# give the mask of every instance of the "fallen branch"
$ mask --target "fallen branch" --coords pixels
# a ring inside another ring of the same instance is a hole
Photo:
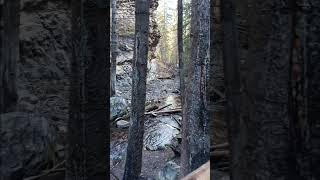
[[[22,180],[32,180],[37,179],[44,176],[49,175],[51,173],[62,171],[65,171],[65,168],[57,168],[66,162],[64,161],[60,163],[51,169],[47,170],[46,169],[43,173],[38,175],[25,178]]]
[[[162,111],[154,111],[145,113],[145,115],[154,115],[155,113],[155,115],[159,114],[168,113],[173,113],[180,112],[183,110],[180,108],[178,109],[174,109]]]
[[[177,122],[180,127],[182,127],[182,125],[180,121],[173,116],[171,117]]]
[[[159,111],[163,109],[172,105],[173,104],[167,104],[169,105],[164,105],[164,106],[157,108],[159,109],[153,110],[155,111]]]

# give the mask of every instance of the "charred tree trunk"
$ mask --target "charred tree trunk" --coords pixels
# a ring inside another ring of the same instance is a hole
[[[305,20],[305,30],[304,59],[306,63],[306,89],[307,87],[306,96],[307,96],[306,105],[307,124],[305,130],[307,131],[303,131],[305,145],[305,150],[303,157],[303,171],[307,172],[304,176],[304,178],[309,180],[314,179],[318,179],[320,176],[320,165],[319,167],[320,159],[320,96],[320,60],[319,62],[320,54],[320,45],[319,47],[320,39],[320,29],[319,25],[320,21],[319,17],[320,15],[320,5],[318,1],[314,0],[307,1]]]
[[[117,51],[117,39],[116,28],[117,24],[116,20],[117,8],[117,0],[112,0],[112,8],[111,6],[112,12],[112,25],[111,42],[111,96],[114,96],[116,93],[116,66],[117,62],[116,61],[118,52]]]
[[[178,26],[177,30],[178,44],[178,49],[179,67],[180,85],[180,94],[182,102],[185,99],[183,98],[184,96],[184,66],[183,49],[183,2],[182,0],[178,0],[178,6],[177,4],[178,10],[178,22],[177,26]]]
[[[206,84],[207,76],[206,71],[209,55],[209,11],[210,7],[209,0],[192,0],[191,38],[191,44],[192,48],[190,54],[190,70],[192,69],[191,75],[185,92],[186,98],[186,108],[184,112],[183,129],[181,166],[182,166],[182,175],[186,175],[207,162],[210,158],[210,143],[208,127],[209,123],[209,116],[206,102]]]
[[[241,88],[243,93],[241,106],[246,107],[247,111],[242,111],[240,126],[246,128],[239,128],[239,139],[241,146],[233,145],[233,152],[238,151],[237,161],[232,163],[241,163],[237,166],[233,166],[233,179],[261,180],[278,179],[289,179],[290,168],[289,161],[290,157],[289,140],[289,125],[288,102],[290,55],[292,36],[292,15],[290,9],[289,1],[281,1],[274,0],[268,1],[258,0],[250,1],[248,21],[249,33],[248,50],[247,61],[244,63],[247,70],[243,86]],[[230,134],[236,134],[235,131]]]
[[[16,76],[17,62],[19,59],[19,33],[20,17],[19,13],[20,9],[20,0],[4,0],[1,10],[1,27],[0,31],[1,35],[0,63],[0,113],[5,113],[11,111],[15,111],[18,99],[16,83]]]
[[[127,151],[125,170],[123,180],[136,180],[140,179],[141,168],[142,164],[142,155],[143,141],[145,112],[146,88],[147,63],[148,61],[148,47],[149,25],[149,14],[150,0],[135,0],[135,7],[136,8],[135,17],[136,21],[135,26],[135,45],[133,65],[132,84],[132,100],[131,125],[129,131],[129,135]]]
[[[108,171],[109,167],[108,154],[108,142],[109,136],[108,132],[109,124],[109,115],[110,77],[109,73],[110,67],[108,42],[110,37],[108,32],[110,28],[109,23],[109,12],[110,2],[101,0],[92,1],[88,0],[82,1],[72,0],[72,24],[73,52],[71,65],[72,73],[71,77],[70,100],[70,115],[68,125],[68,138],[67,161],[66,180],[73,180],[81,179],[92,180],[109,179]]]
[[[230,166],[231,172],[231,176],[234,180],[239,172],[237,167],[240,161],[241,143],[241,136],[239,133],[241,129],[240,124],[240,70],[239,47],[236,22],[235,21],[236,16],[235,11],[234,0],[221,0],[222,23],[223,39],[223,49],[224,69],[225,83],[227,104],[226,105],[226,112],[225,116],[228,126],[229,136],[229,140],[231,147],[231,162]]]

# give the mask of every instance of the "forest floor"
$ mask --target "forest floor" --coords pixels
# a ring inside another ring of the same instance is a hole
[[[150,104],[155,104],[157,109],[164,107],[166,108],[161,109],[162,113],[150,115],[146,115],[145,124],[144,146],[143,150],[142,171],[142,175],[143,179],[159,179],[159,172],[163,170],[169,161],[173,162],[179,165],[180,157],[176,157],[173,151],[167,145],[172,143],[180,134],[180,130],[181,112],[173,112],[165,113],[165,111],[178,110],[181,106],[179,92],[179,78],[177,75],[177,68],[154,61],[150,61],[148,67],[147,89],[146,94],[147,94],[146,101]],[[124,171],[126,150],[128,139],[128,129],[120,129],[113,125],[111,129],[110,160],[111,171],[110,178],[113,179],[121,179]],[[126,99],[130,105],[131,97],[131,74],[132,70],[131,66],[131,62],[124,61],[124,63],[118,63],[117,68],[117,96],[120,96]],[[176,169],[176,173],[179,173],[179,169]],[[127,56],[132,56],[128,52]]]

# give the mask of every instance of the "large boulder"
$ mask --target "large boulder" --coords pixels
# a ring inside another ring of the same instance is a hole
[[[54,137],[50,127],[47,119],[31,114],[19,112],[12,112],[0,115],[1,125],[1,172],[2,180],[20,180],[26,177],[37,174],[45,167],[50,160],[50,152],[54,152],[53,148]]]
[[[176,162],[170,161],[168,162],[167,162],[164,168],[159,172],[158,176],[158,180],[177,180],[179,176],[180,172],[180,166],[175,163]]]
[[[125,98],[116,96],[117,97],[111,97],[110,100],[110,119],[113,120],[124,115],[125,114],[126,114],[128,106],[128,103],[126,99]]]
[[[162,117],[161,117],[150,120],[146,123],[146,130],[144,136],[144,145],[145,149],[153,151],[157,150],[161,150],[165,149],[168,145],[172,144],[174,138],[178,136],[180,132],[180,125],[170,116],[164,116]],[[150,125],[148,122],[151,122]]]

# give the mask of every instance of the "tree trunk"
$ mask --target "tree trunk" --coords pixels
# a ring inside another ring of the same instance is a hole
[[[248,21],[249,32],[248,53],[247,60],[245,65],[247,72],[244,82],[241,88],[243,93],[241,106],[247,108],[241,112],[241,118],[239,132],[239,139],[241,146],[233,145],[233,152],[238,151],[237,160],[238,166],[233,166],[233,179],[261,180],[278,179],[289,179],[290,167],[289,161],[290,157],[289,140],[289,127],[288,100],[290,56],[292,36],[292,16],[289,3],[285,1],[272,0],[270,1],[258,0],[250,1]],[[230,134],[237,134],[233,132]]]
[[[147,73],[148,51],[149,22],[149,0],[135,0],[135,7],[136,8],[135,17],[136,21],[135,26],[135,45],[133,66],[132,83],[132,100],[131,125],[129,131],[129,137],[128,142],[126,162],[124,175],[123,180],[138,180],[141,172],[142,160],[143,136],[144,132],[145,106],[144,106],[146,98],[146,77]]]
[[[1,11],[1,27],[0,31],[1,35],[0,63],[0,113],[5,113],[11,111],[15,111],[18,99],[16,83],[16,78],[17,62],[19,59],[19,36],[20,14],[19,16],[20,8],[20,0],[4,0]]]
[[[206,66],[208,62],[209,54],[209,11],[210,7],[209,0],[192,0],[191,38],[191,44],[192,48],[190,54],[190,70],[192,69],[191,75],[185,92],[186,98],[186,108],[184,112],[183,130],[181,162],[182,170],[182,175],[186,175],[207,162],[210,157],[210,142],[208,128],[209,122],[209,117],[206,101],[206,79],[207,81]]]
[[[307,99],[306,106],[307,120],[307,131],[303,132],[306,147],[305,148],[306,152],[304,152],[303,161],[307,161],[306,168],[308,168],[303,170],[309,173],[305,174],[305,178],[309,180],[314,179],[318,179],[320,176],[320,165],[319,167],[320,159],[320,119],[319,121],[320,113],[320,60],[319,62],[320,54],[319,56],[320,49],[319,45],[320,39],[320,29],[319,25],[320,7],[319,2],[315,0],[311,0],[306,3],[307,6],[305,18],[305,31],[304,58],[306,63],[307,93],[306,91]]]
[[[111,80],[111,96],[114,96],[116,93],[116,66],[117,62],[116,61],[118,52],[117,51],[117,38],[116,29],[117,23],[116,19],[117,9],[117,0],[112,0],[112,26],[111,43]]]
[[[183,47],[183,2],[182,0],[178,0],[178,6],[177,4],[178,10],[178,22],[177,26],[178,26],[177,30],[178,42],[178,49],[179,67],[180,85],[180,94],[182,102],[184,99],[184,70]]]
[[[229,136],[229,141],[231,145],[231,162],[230,166],[231,172],[231,177],[236,180],[236,176],[239,172],[237,167],[240,161],[240,151],[242,147],[241,136],[239,133],[241,129],[240,124],[240,67],[239,50],[239,46],[238,39],[237,28],[235,20],[235,8],[233,0],[221,0],[222,23],[223,41],[223,49],[224,69],[226,96],[227,101],[225,118],[227,122],[228,126]]]
[[[110,37],[108,32],[110,28],[109,24],[110,20],[109,13],[110,2],[102,0],[93,1],[89,0],[82,1],[72,0],[72,24],[73,52],[71,61],[71,71],[70,106],[70,113],[68,125],[68,138],[67,161],[66,180],[73,180],[81,179],[92,180],[109,179],[108,171],[109,167],[108,155],[109,123],[109,112],[110,104],[109,100],[110,92],[110,77],[109,73],[110,67],[108,42]]]

